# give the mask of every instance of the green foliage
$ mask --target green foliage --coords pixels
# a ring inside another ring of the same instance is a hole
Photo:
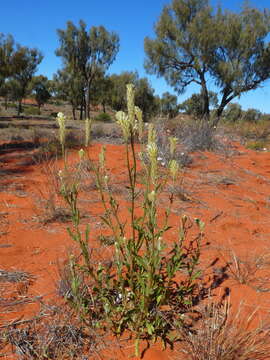
[[[24,107],[23,112],[26,115],[40,115],[40,112],[38,108],[33,106],[27,106],[29,107]]]
[[[157,113],[159,109],[159,105],[156,98],[154,94],[154,90],[151,86],[147,78],[139,78],[138,72],[129,72],[125,71],[118,75],[116,74],[111,75],[110,78],[111,86],[109,90],[109,96],[110,98],[109,103],[114,110],[118,111],[122,110],[126,110],[126,88],[127,84],[131,84],[135,85],[135,102],[140,108],[143,112],[145,121],[153,116]]]
[[[266,147],[268,143],[269,142],[267,142],[263,140],[256,140],[258,141],[253,141],[247,142],[246,147],[249,149],[257,151],[262,151],[260,150],[266,149]]]
[[[26,47],[22,47],[18,45],[16,51],[13,56],[12,61],[12,65],[13,73],[12,77],[14,80],[14,93],[13,95],[19,103],[18,110],[18,116],[22,109],[21,105],[23,97],[25,98],[30,89],[30,84],[34,74],[37,70],[37,66],[39,65],[43,58],[43,57],[40,51],[34,48],[33,49]]]
[[[177,96],[173,95],[168,92],[163,93],[161,100],[160,98],[159,100],[160,110],[161,114],[162,114],[170,118],[171,118],[175,117],[178,113]]]
[[[242,121],[251,122],[258,122],[260,119],[262,115],[260,111],[257,109],[253,109],[251,108],[249,109],[243,113],[242,120]]]
[[[224,112],[224,120],[230,122],[236,122],[241,120],[242,116],[242,110],[241,105],[240,105],[236,103],[230,103],[232,104],[228,104]]]
[[[162,239],[170,229],[169,220],[173,197],[171,193],[168,206],[164,214],[165,218],[162,224],[158,221],[158,199],[168,180],[174,182],[178,172],[178,166],[175,160],[169,161],[168,175],[164,178],[158,175],[156,133],[152,125],[149,130],[147,147],[142,150],[147,158],[143,164],[145,171],[143,190],[137,180],[138,170],[134,141],[138,130],[142,125],[142,119],[139,114],[140,110],[134,106],[134,88],[129,84],[127,97],[128,105],[128,114],[121,112],[117,113],[117,121],[122,130],[126,145],[127,172],[130,201],[128,219],[122,223],[119,212],[121,207],[110,188],[110,175],[106,169],[106,155],[104,147],[99,156],[99,163],[94,168],[97,185],[105,212],[101,219],[112,235],[113,259],[109,263],[105,261],[97,263],[92,259],[93,251],[89,249],[89,226],[84,233],[81,229],[81,216],[78,208],[79,180],[71,184],[66,183],[61,173],[62,184],[61,192],[71,210],[73,227],[68,229],[69,236],[79,245],[82,256],[82,261],[77,260],[74,255],[70,257],[70,290],[67,300],[86,325],[99,331],[110,330],[115,336],[122,336],[127,330],[135,340],[135,354],[139,356],[139,341],[143,339],[148,342],[161,340],[165,346],[171,344],[175,329],[185,325],[185,313],[189,311],[193,298],[199,293],[196,281],[200,273],[197,268],[199,262],[203,223],[198,220],[195,221],[198,227],[199,234],[192,239],[187,239],[187,231],[191,224],[185,215],[180,220],[178,237],[170,246]],[[176,147],[176,140],[172,138],[170,150],[172,157]],[[140,215],[135,212],[138,207],[143,210]]]
[[[71,21],[67,22],[67,28],[64,30],[57,30],[60,42],[60,46],[56,51],[56,55],[62,57],[64,65],[63,71],[67,74],[73,90],[80,99],[80,103],[84,110],[85,118],[90,118],[90,106],[92,87],[96,76],[101,72],[105,72],[113,62],[119,49],[119,38],[117,34],[113,32],[109,32],[102,26],[97,27],[93,26],[87,31],[85,23],[81,20],[77,28]],[[69,91],[68,94],[71,96]]]
[[[110,79],[112,83],[111,94],[111,100],[110,104],[113,109],[117,111],[124,110],[126,109],[126,88],[127,84],[135,84],[138,79],[138,73],[136,72],[131,72],[125,71],[118,75],[116,74],[110,75]]]
[[[39,114],[40,112],[40,107],[46,103],[50,99],[51,95],[49,91],[49,85],[47,77],[43,76],[44,75],[40,75],[35,77],[32,79],[32,90],[34,93],[35,99],[38,105],[39,109]]]
[[[198,118],[202,118],[204,115],[204,107],[203,98],[202,94],[193,94],[191,97],[186,100],[181,104],[180,103],[179,109],[184,110],[186,114],[192,115]],[[217,94],[211,91],[210,90],[208,94],[209,98],[209,105],[213,107],[214,108],[216,108],[218,101]]]
[[[5,83],[5,79],[11,76],[12,72],[12,58],[14,51],[14,40],[12,36],[10,35],[5,36],[4,34],[0,33],[0,88]]]
[[[101,113],[97,115],[94,119],[95,121],[104,122],[112,122],[112,118],[111,118],[110,114],[106,113]]]
[[[262,11],[245,5],[240,13],[224,12],[219,8],[217,12],[212,10],[208,0],[172,0],[170,5],[165,6],[155,27],[156,39],[145,38],[145,49],[147,57],[145,65],[148,72],[162,77],[181,94],[191,82],[197,84],[201,87],[201,92],[203,100],[203,117],[209,117],[209,92],[207,80],[210,76],[214,80],[215,84],[220,90],[220,100],[216,113],[215,125],[216,125],[226,105],[235,98],[246,92],[257,88],[270,77],[270,45],[266,40],[270,30],[270,16],[268,10]]]

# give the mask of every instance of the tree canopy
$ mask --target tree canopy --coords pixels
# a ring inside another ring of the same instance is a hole
[[[203,117],[204,113],[204,106],[203,97],[201,93],[197,93],[190,95],[192,96],[183,102],[183,103],[179,105],[179,109],[185,111],[187,114],[192,115],[198,118],[199,118]],[[208,91],[209,100],[209,104],[212,108],[216,109],[216,108],[218,104],[218,98],[216,93],[211,91]]]
[[[56,51],[56,55],[62,57],[63,61],[64,67],[76,83],[80,82],[84,98],[81,101],[86,117],[90,117],[91,86],[93,85],[96,75],[101,72],[105,73],[114,60],[119,49],[119,38],[117,34],[113,32],[109,32],[102,26],[92,27],[87,31],[85,23],[81,20],[77,28],[71,21],[67,22],[67,28],[64,30],[57,30],[60,42],[60,46]]]
[[[12,60],[12,78],[15,82],[16,86],[17,99],[19,103],[18,110],[18,116],[22,110],[22,105],[21,107],[22,99],[26,96],[28,89],[29,91],[29,86],[38,66],[42,60],[43,56],[39,50],[35,48],[30,48],[17,45],[17,49],[14,53]]]
[[[145,45],[146,58],[145,65],[147,71],[160,77],[164,77],[168,83],[179,93],[183,93],[188,85],[194,83],[200,85],[203,102],[203,116],[209,119],[209,79],[213,80],[220,93],[220,101],[217,107],[214,124],[217,123],[224,109],[229,102],[246,92],[257,88],[265,81],[270,78],[270,44],[265,40],[270,30],[270,19],[269,10],[261,11],[245,4],[241,12],[237,14],[229,11],[223,11],[219,7],[215,12],[210,6],[208,0],[173,0],[170,5],[165,6],[158,21],[155,26],[156,39],[145,38]]]
[[[140,107],[143,112],[145,120],[146,120],[155,114],[158,110],[158,105],[156,97],[154,94],[154,90],[146,77],[140,78],[138,72],[126,71],[119,74],[112,74],[109,78],[111,86],[108,88],[110,101],[109,103],[112,108],[117,111],[126,109],[126,84],[135,84],[135,101],[136,105]]]

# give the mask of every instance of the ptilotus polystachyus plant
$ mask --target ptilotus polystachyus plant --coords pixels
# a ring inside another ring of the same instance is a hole
[[[85,121],[85,145],[86,147],[89,146],[90,142],[91,131],[92,123],[92,119],[88,119],[88,117]]]

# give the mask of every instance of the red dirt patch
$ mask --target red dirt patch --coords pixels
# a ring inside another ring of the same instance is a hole
[[[262,268],[258,268],[258,275],[246,283],[240,284],[232,272],[235,258],[245,264],[269,252],[270,222],[270,154],[253,152],[237,145],[238,154],[228,158],[211,153],[197,154],[191,167],[183,172],[183,184],[177,194],[171,221],[172,225],[177,226],[180,214],[186,214],[194,218],[199,218],[206,223],[206,244],[203,249],[202,262],[208,269],[209,274],[220,274],[225,264],[229,261],[232,265],[227,270],[227,276],[221,281],[217,280],[215,292],[221,296],[224,291],[230,295],[233,306],[238,306],[240,301],[244,301],[247,312],[252,312],[257,306],[267,313],[270,308],[270,265],[266,262]],[[14,149],[8,153],[0,154],[1,175],[0,186],[0,249],[1,269],[8,272],[21,271],[32,276],[14,283],[0,282],[1,309],[1,326],[11,321],[26,320],[35,315],[39,309],[38,297],[42,296],[43,301],[57,301],[56,286],[59,278],[58,271],[58,264],[66,260],[68,250],[75,245],[66,233],[66,224],[56,221],[40,222],[48,213],[42,202],[50,193],[51,180],[48,170],[55,172],[62,167],[61,161],[44,165],[23,167],[17,164],[21,162],[20,155],[31,158],[31,151],[23,154]],[[122,215],[125,219],[127,200],[123,183],[125,176],[125,164],[124,149],[122,145],[107,145],[107,165],[112,174],[114,190],[122,200]],[[98,217],[103,211],[91,178],[88,178],[88,191],[84,191],[80,201],[85,216],[84,223],[90,223],[91,231],[91,241],[98,246],[97,237],[104,232]],[[145,359],[150,360],[168,359],[172,355],[157,348],[153,348],[146,353]],[[102,145],[96,144],[89,148],[90,159],[97,159]],[[69,157],[71,164],[78,161],[77,153],[71,153]],[[127,354],[109,353],[116,358],[127,358]],[[55,199],[57,207],[64,206],[59,199]],[[103,248],[104,253],[110,254],[109,249]],[[173,237],[175,230],[171,230],[169,235]],[[7,306],[13,300],[14,306]],[[132,353],[133,349],[127,352]]]

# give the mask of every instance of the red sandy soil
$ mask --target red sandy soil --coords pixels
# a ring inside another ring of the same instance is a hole
[[[180,175],[179,184],[185,190],[176,199],[173,210],[171,222],[174,226],[179,224],[179,215],[186,214],[192,218],[199,218],[206,223],[202,262],[210,275],[220,274],[222,268],[228,259],[230,249],[243,260],[252,262],[257,256],[269,254],[270,221],[270,153],[255,152],[234,144],[234,154],[230,156],[219,155],[207,152],[195,154],[193,163]],[[39,306],[36,297],[42,296],[42,301],[57,301],[56,288],[59,277],[58,272],[59,264],[66,260],[68,251],[74,248],[74,244],[67,234],[65,223],[55,222],[44,224],[39,220],[46,217],[46,211],[40,203],[40,198],[48,196],[50,179],[46,172],[50,166],[56,171],[62,167],[62,162],[38,165],[27,165],[33,150],[14,149],[0,152],[0,269],[8,271],[23,271],[31,274],[33,278],[30,282],[8,283],[0,283],[0,326],[12,321],[28,320],[36,314]],[[243,300],[246,311],[250,314],[257,306],[266,314],[270,308],[270,285],[268,279],[270,275],[270,264],[266,269],[258,271],[249,284],[241,284],[231,276],[223,281],[215,290],[218,295],[229,294],[231,303],[236,306]],[[82,199],[80,203],[87,213],[84,223],[89,223],[91,228],[91,241],[98,244],[95,240],[104,230],[98,217],[103,211],[95,190],[90,189]],[[120,145],[107,145],[107,165],[113,176],[115,191],[121,193],[121,182],[125,174],[124,148]],[[171,358],[172,354],[167,351],[162,351],[157,347],[146,352],[145,360],[163,360]],[[88,149],[91,159],[97,159],[101,145],[95,144]],[[5,304],[11,301],[22,301],[29,298],[32,302],[7,307]],[[107,358],[128,358],[125,352],[121,354],[111,353]],[[78,161],[77,152],[69,155],[70,162]],[[122,216],[125,217],[125,204],[128,200],[124,199],[122,203]],[[176,227],[169,234],[172,239],[176,233]],[[102,248],[102,252],[110,254],[108,249]],[[265,281],[258,282],[261,274]]]
[[[36,106],[38,105],[35,99],[28,98],[30,99],[23,99],[22,102],[23,105],[31,105]]]

